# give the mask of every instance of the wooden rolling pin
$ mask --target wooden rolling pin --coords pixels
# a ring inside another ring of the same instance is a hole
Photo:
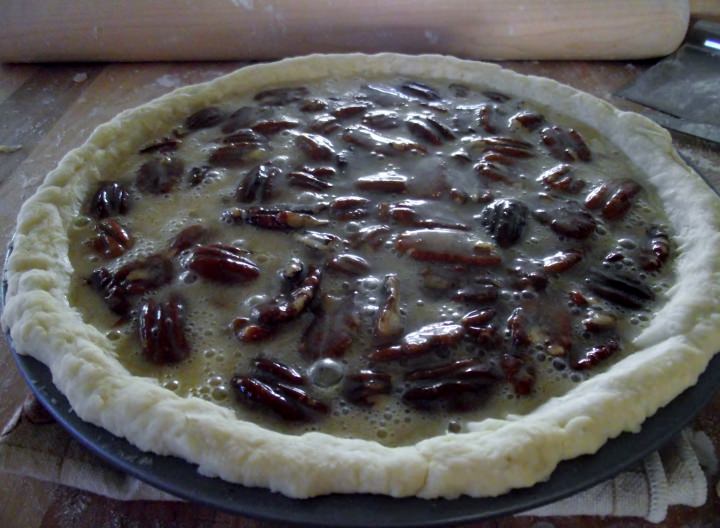
[[[175,0],[4,0],[0,17],[0,61],[13,62],[52,61],[156,61],[266,59],[317,52],[392,51],[412,53],[433,52],[482,59],[620,59],[645,58],[669,54],[680,44],[686,32],[689,18],[689,0],[300,0],[207,0],[199,2]]]

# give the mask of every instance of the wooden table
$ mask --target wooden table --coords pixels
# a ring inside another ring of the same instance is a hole
[[[31,195],[45,176],[67,151],[82,144],[93,129],[122,110],[141,104],[182,85],[208,80],[239,67],[241,63],[169,64],[58,65],[52,66],[18,65],[0,65],[0,145],[21,145],[17,152],[0,154],[0,248],[5,247],[14,229],[15,219],[21,203]],[[244,519],[196,505],[146,502],[123,503],[65,487],[4,474],[0,480],[0,528],[133,526],[222,527],[272,526],[266,523]],[[505,64],[518,71],[551,77],[626,107],[631,105],[613,98],[612,93],[629,82],[648,66],[648,62],[628,63],[551,63],[524,62]],[[632,519],[572,518],[511,518],[479,523],[481,527],[581,526],[586,527],[638,527],[655,525]],[[17,371],[4,341],[0,340],[0,425],[24,399],[27,390]],[[701,508],[672,508],[665,526],[716,526],[720,524],[720,502],[715,491],[716,480],[711,480],[708,504]],[[720,153],[717,148],[692,139],[676,137],[676,146],[720,188]],[[720,395],[698,418],[695,424],[709,434],[720,452]]]

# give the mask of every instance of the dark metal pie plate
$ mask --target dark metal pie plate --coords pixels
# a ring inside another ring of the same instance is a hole
[[[463,497],[455,500],[404,498],[400,499],[366,494],[325,496],[306,500],[291,499],[264,489],[247,487],[200,475],[195,466],[178,458],[147,453],[102,429],[82,421],[71,409],[67,400],[53,384],[49,368],[33,358],[17,354],[8,335],[7,337],[19,369],[37,397],[49,411],[80,443],[112,465],[154,486],[182,498],[212,506],[225,511],[256,518],[315,526],[438,526],[465,523],[519,512],[564,498],[613,476],[661,446],[686,425],[711,399],[720,386],[720,355],[715,356],[696,385],[688,389],[644,423],[638,434],[625,433],[607,443],[596,453],[560,463],[548,481],[494,498],[475,498]]]

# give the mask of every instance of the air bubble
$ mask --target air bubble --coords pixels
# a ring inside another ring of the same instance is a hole
[[[319,387],[327,388],[338,384],[342,379],[344,375],[344,370],[343,365],[332,359],[328,358],[324,358],[313,364],[308,370],[308,375],[312,383]]]
[[[217,401],[222,401],[226,400],[229,394],[227,387],[223,386],[219,386],[213,388],[211,392],[211,398]]]
[[[119,330],[112,330],[108,332],[107,331],[106,336],[107,338],[112,341],[116,341],[120,339],[123,335],[121,331]]]
[[[165,382],[163,386],[167,389],[173,391],[177,391],[180,387],[180,382],[177,380],[172,380]]]
[[[91,219],[89,217],[85,216],[79,216],[74,219],[72,223],[74,227],[78,228],[82,228],[86,227],[91,223]]]

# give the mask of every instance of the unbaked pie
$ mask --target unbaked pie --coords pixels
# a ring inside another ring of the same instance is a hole
[[[79,415],[149,451],[179,456],[198,464],[202,473],[299,497],[335,492],[364,492],[423,496],[494,495],[545,479],[560,460],[595,451],[606,439],[631,429],[694,382],[712,355],[718,333],[718,200],[673,151],[668,134],[649,121],[550,80],[523,76],[486,64],[441,57],[385,55],[311,56],[249,67],[206,84],[181,89],[99,126],[85,145],[67,155],[22,210],[7,272],[8,296],[3,322],[19,350],[43,360]]]

